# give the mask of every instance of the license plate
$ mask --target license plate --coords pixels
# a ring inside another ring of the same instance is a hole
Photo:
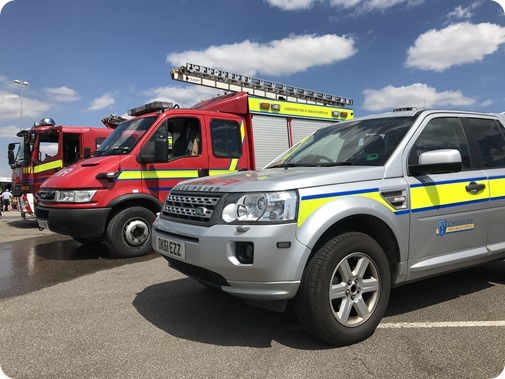
[[[166,253],[168,255],[181,260],[185,260],[185,244],[183,243],[164,238],[160,237],[157,237],[157,247],[158,251]]]
[[[47,220],[39,220],[41,219],[37,220],[38,222],[39,227],[41,228],[48,229],[48,224]]]

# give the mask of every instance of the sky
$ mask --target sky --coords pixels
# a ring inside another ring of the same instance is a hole
[[[7,162],[7,144],[18,140],[15,133],[46,117],[52,117],[58,125],[103,126],[100,120],[111,114],[124,115],[129,109],[153,100],[166,100],[186,107],[221,93],[214,89],[172,81],[170,69],[192,63],[353,99],[355,117],[386,112],[398,107],[459,109],[493,113],[505,112],[505,12],[500,4],[492,0],[133,0],[0,0],[0,164],[0,177],[10,177],[11,171]],[[23,86],[13,81],[28,82]]]

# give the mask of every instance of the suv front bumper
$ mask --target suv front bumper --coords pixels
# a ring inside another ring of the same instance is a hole
[[[240,228],[235,225],[215,225],[211,227],[204,227],[179,223],[157,218],[154,223],[152,233],[153,248],[167,258],[173,268],[197,280],[218,286],[225,292],[247,300],[266,301],[291,299],[296,295],[306,261],[311,250],[299,242],[295,237],[296,223],[272,225],[248,225],[244,228]],[[251,242],[254,247],[254,259],[252,264],[242,264],[237,260],[236,247],[237,242]],[[171,254],[159,244],[160,238],[166,247],[169,243],[182,244],[185,252],[184,259]]]

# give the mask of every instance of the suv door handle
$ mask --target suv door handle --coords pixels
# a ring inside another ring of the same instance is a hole
[[[472,194],[476,194],[486,188],[486,185],[484,184],[478,184],[475,182],[471,182],[467,185],[466,186],[466,191],[472,193]]]

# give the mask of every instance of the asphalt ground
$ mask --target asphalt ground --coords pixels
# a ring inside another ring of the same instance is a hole
[[[56,235],[46,230],[40,231],[32,221],[22,220],[17,212],[8,212],[0,221],[0,299],[0,366],[7,377],[16,378],[368,378],[496,378],[505,368],[505,261],[500,261],[393,289],[385,318],[373,336],[365,341],[348,347],[334,348],[311,337],[298,323],[292,311],[276,313],[249,306],[237,299],[209,289],[169,268],[163,258],[157,255],[129,260],[110,260],[103,251],[88,251],[67,237]]]

